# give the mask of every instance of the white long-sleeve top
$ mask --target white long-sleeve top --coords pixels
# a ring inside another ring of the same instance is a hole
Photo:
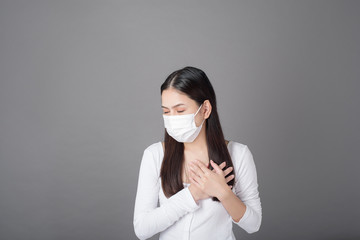
[[[164,152],[161,141],[152,144],[145,149],[143,155],[140,166],[137,190],[135,202],[133,223],[136,236],[140,239],[147,239],[160,232],[160,240],[183,240],[187,239],[206,240],[232,240],[236,239],[232,230],[233,223],[240,227],[249,233],[253,233],[259,230],[262,218],[262,209],[258,189],[257,174],[255,165],[252,154],[246,145],[230,140],[227,146],[234,166],[235,176],[235,182],[232,190],[242,201],[246,206],[246,210],[239,222],[235,222],[220,202],[214,201],[210,198],[201,200],[197,204],[188,188],[189,184],[184,182],[184,188],[169,198],[166,198],[161,186],[160,170],[164,154]]]

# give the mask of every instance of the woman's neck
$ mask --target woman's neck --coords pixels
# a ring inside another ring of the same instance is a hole
[[[205,122],[200,132],[196,139],[192,142],[185,142],[184,144],[184,148],[186,151],[190,151],[193,152],[193,151],[201,153],[202,152],[207,152],[207,146],[206,133],[206,129]]]

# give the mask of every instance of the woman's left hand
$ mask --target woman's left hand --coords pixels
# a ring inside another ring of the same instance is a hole
[[[208,169],[206,165],[201,161],[197,160],[191,163],[190,168],[192,172],[190,180],[199,188],[207,194],[211,196],[217,197],[225,191],[231,188],[227,185],[227,181],[233,177],[233,175],[228,176],[226,179],[224,173],[217,164],[210,160],[210,163],[213,167],[215,171]]]

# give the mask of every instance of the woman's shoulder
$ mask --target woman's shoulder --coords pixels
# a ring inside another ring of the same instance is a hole
[[[162,147],[162,142],[160,141],[156,142],[150,144],[146,147],[144,151],[148,151],[154,154],[158,154],[161,153],[162,149],[163,145]]]
[[[246,144],[239,142],[231,140],[227,140],[228,142],[228,146],[230,153],[234,152],[238,153],[240,152],[244,152],[248,146]]]
[[[164,154],[162,142],[160,141],[149,144],[145,149],[144,152],[148,152],[151,153],[151,154],[156,161],[161,161]]]
[[[235,168],[240,169],[238,168],[244,167],[250,163],[253,162],[253,157],[248,145],[245,144],[240,142],[230,140],[229,143],[228,147],[231,158]]]
[[[161,141],[150,144],[144,149],[142,161],[144,165],[145,164],[149,167],[155,166],[157,170],[158,169],[159,169],[161,165],[162,156]]]

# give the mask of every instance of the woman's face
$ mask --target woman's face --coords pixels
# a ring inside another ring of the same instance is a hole
[[[162,92],[161,98],[162,104],[162,110],[164,115],[179,115],[195,113],[199,108],[199,107],[195,101],[191,99],[185,94],[173,88],[168,88]],[[204,103],[203,105],[196,116],[195,115],[195,119],[196,127],[200,125],[204,118],[203,109],[204,111]]]

